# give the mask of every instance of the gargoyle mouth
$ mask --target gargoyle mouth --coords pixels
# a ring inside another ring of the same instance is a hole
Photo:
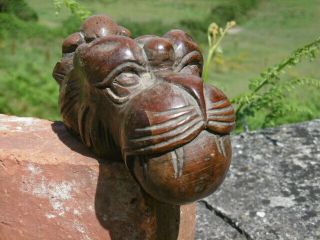
[[[234,109],[223,93],[219,90],[213,87],[203,84],[200,78],[186,75],[178,76],[176,74],[174,78],[171,77],[148,90],[144,91],[141,96],[136,96],[136,98],[131,100],[132,104],[128,107],[128,111],[123,129],[124,129],[122,144],[123,146],[122,151],[125,156],[134,155],[142,155],[159,154],[171,151],[188,143],[197,137],[201,131],[206,130],[218,136],[228,134],[233,129],[235,122]],[[153,109],[155,105],[159,111]]]
[[[191,83],[190,77],[183,75],[183,77],[189,79],[189,89],[171,81],[162,82],[146,91],[141,95],[131,100],[132,105],[127,108],[129,112],[126,116],[122,143],[124,159],[128,167],[144,190],[158,199],[175,204],[184,204],[206,196],[214,191],[222,182],[229,167],[231,156],[231,147],[229,134],[235,123],[234,111],[232,106],[221,91],[213,87],[204,85],[199,78],[192,78],[201,87],[195,88],[196,84]],[[151,110],[156,106],[156,110]]]

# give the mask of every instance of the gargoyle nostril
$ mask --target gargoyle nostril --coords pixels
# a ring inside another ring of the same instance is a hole
[[[207,121],[206,104],[205,99],[204,86],[203,82],[200,77],[194,76],[196,75],[176,74],[172,74],[167,76],[163,77],[164,80],[170,83],[172,83],[178,86],[179,86],[189,93],[196,101],[199,107],[203,117],[205,124]]]

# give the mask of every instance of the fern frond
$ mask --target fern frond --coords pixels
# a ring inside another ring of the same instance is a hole
[[[316,55],[319,51],[320,47],[320,37],[314,41],[296,50],[286,59],[280,63],[268,69],[264,72],[260,74],[260,78],[251,81],[249,85],[250,93],[247,97],[249,100],[249,102],[253,100],[255,94],[267,84],[274,84],[280,79],[279,76],[284,69],[288,67],[296,65],[306,58],[311,61],[315,59]],[[237,114],[245,107],[245,103],[243,102],[238,105],[237,110]]]
[[[237,105],[236,115],[238,122],[247,122],[242,119],[249,116],[253,116],[259,111],[263,109],[265,114],[265,117],[263,126],[272,125],[275,120],[283,116],[290,111],[297,111],[285,101],[287,96],[287,92],[292,90],[299,86],[308,85],[318,87],[320,86],[320,80],[309,78],[299,78],[288,81],[280,82],[280,76],[286,68],[297,65],[305,59],[314,60],[320,49],[320,37],[314,41],[294,51],[289,57],[278,64],[268,69],[264,72],[260,74],[260,78],[255,79],[250,81],[249,88],[249,92],[233,99],[232,102]]]
[[[286,89],[287,91],[291,91],[297,88],[298,87],[306,86],[307,87],[311,87],[320,88],[320,80],[318,79],[311,78],[305,77],[301,77],[303,78],[297,78],[289,80],[291,81],[286,81],[283,85],[282,87]]]

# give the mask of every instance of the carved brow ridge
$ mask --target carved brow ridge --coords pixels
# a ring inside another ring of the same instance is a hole
[[[176,65],[175,67],[175,71],[179,71],[184,67],[190,63],[191,63],[198,58],[201,59],[201,55],[199,51],[195,50],[187,54],[183,57],[179,63],[175,64]]]
[[[141,63],[140,63],[134,60],[129,60],[122,63],[116,67],[108,74],[106,78],[105,78],[100,82],[94,84],[95,87],[100,88],[105,88],[109,87],[116,76],[117,76],[126,70],[130,70],[133,72],[139,73],[147,70],[146,69]]]

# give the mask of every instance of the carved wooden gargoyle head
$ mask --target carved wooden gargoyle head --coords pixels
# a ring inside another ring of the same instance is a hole
[[[226,96],[217,88],[204,84],[201,77],[203,58],[198,46],[189,35],[180,30],[171,30],[162,37],[147,35],[132,39],[128,30],[112,21],[109,17],[102,15],[88,17],[79,31],[66,38],[62,46],[63,57],[54,68],[53,75],[60,86],[59,104],[63,120],[68,129],[80,137],[83,142],[101,157],[122,159],[145,192],[159,200],[175,204],[181,204],[194,201],[210,194],[222,183],[230,164],[231,156],[231,147],[229,135],[235,124],[234,110]]]

